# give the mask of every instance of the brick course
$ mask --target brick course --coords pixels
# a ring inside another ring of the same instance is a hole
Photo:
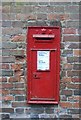
[[[81,51],[79,41],[80,43],[80,36],[79,15],[80,7],[78,2],[53,2],[52,0],[49,2],[20,2],[16,0],[16,2],[2,2],[2,45],[0,48],[0,50],[2,46],[2,64],[0,62],[0,67],[2,70],[2,74],[0,73],[3,77],[1,78],[0,76],[0,84],[2,81],[2,84],[0,92],[2,92],[2,98],[0,98],[0,102],[2,100],[3,104],[2,105],[2,118],[6,120],[11,118],[11,120],[23,120],[29,118],[29,119],[34,118],[34,119],[43,118],[53,118],[72,119],[79,118],[79,110],[80,106],[79,101],[81,101],[80,79],[81,79],[80,75],[81,61]],[[60,59],[61,57],[60,67],[61,65],[60,74],[60,91],[59,89],[60,97],[59,104],[57,105],[31,105],[27,104],[26,95],[27,97],[26,70],[27,72],[26,60],[27,62],[26,55],[26,35],[27,27],[30,26],[60,26],[61,28],[61,54]]]

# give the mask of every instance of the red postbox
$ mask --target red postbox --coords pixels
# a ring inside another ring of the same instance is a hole
[[[59,88],[60,70],[60,28],[59,26],[51,27],[47,27],[43,26],[45,27],[28,27],[27,36],[27,96],[28,103],[34,103],[39,104],[37,103],[54,104],[58,104],[59,100]]]

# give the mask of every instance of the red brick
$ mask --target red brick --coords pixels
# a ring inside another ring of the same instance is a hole
[[[68,102],[60,102],[60,106],[64,108],[72,108],[72,103]]]
[[[23,35],[17,35],[11,38],[13,39],[10,39],[14,42],[19,42],[27,40],[25,39],[27,38]]]
[[[21,81],[21,77],[19,76],[15,76],[17,77],[10,77],[9,80],[10,83],[16,82],[20,82]]]
[[[12,90],[11,89],[10,94],[14,94],[17,95],[20,94],[18,95],[26,94],[25,91],[26,90]]]
[[[80,82],[81,80],[78,78],[72,78],[72,82],[76,83],[74,82]]]
[[[14,97],[9,95],[6,96],[5,97],[4,95],[3,100],[7,101],[11,101],[14,100]]]
[[[79,84],[75,84],[69,83],[65,85],[67,86],[66,87],[69,89],[79,89]]]
[[[2,69],[9,69],[9,64],[2,64]]]
[[[3,77],[1,79],[0,77],[0,82],[7,82],[7,78]]]
[[[9,95],[10,91],[8,90],[4,90],[3,88],[2,93],[4,95]]]
[[[75,102],[74,104],[73,102],[73,108],[80,108],[80,103],[79,102]]]
[[[81,50],[74,50],[74,56],[81,56]]]
[[[76,29],[74,28],[66,28],[63,30],[63,34],[76,34]]]
[[[12,63],[11,68],[15,70],[19,70],[22,69],[23,65],[21,64],[13,64]]]
[[[70,96],[72,97],[68,97],[68,100],[77,102],[80,101],[81,101],[81,97],[79,96]]]
[[[7,83],[3,83],[2,86],[3,90],[4,88],[7,89],[12,89],[13,88],[13,84]]]
[[[62,83],[71,83],[72,81],[73,80],[69,77],[66,77],[62,79]]]

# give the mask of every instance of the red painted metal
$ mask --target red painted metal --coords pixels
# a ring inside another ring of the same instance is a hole
[[[27,36],[27,99],[28,103],[43,104],[58,104],[59,100],[59,89],[60,71],[60,28],[59,26],[51,27],[47,27],[43,26],[45,27],[28,27]],[[41,62],[42,59],[42,64]],[[42,56],[44,57],[41,57]]]

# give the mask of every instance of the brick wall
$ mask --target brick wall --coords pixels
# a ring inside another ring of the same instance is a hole
[[[81,57],[81,51],[79,48],[81,43],[79,44],[80,37],[80,33],[79,16],[80,18],[79,13],[80,3],[76,2],[30,2],[2,2],[2,57],[2,66],[0,63],[0,68],[2,68],[2,77],[0,77],[0,82],[2,82],[2,97],[0,97],[0,101],[2,101],[2,112],[1,114],[3,119],[8,119],[12,118],[12,120],[16,120],[16,118],[18,118],[22,120],[28,118],[70,118],[77,118],[81,117],[80,114],[81,110],[79,109],[80,107],[81,96],[80,83],[80,79]],[[28,105],[26,99],[27,84],[26,73],[27,68],[26,63],[26,35],[27,27],[30,26],[52,26],[57,25],[61,26],[61,57],[60,55],[61,60],[60,81],[60,101],[58,105]],[[0,91],[1,93],[1,88]]]

